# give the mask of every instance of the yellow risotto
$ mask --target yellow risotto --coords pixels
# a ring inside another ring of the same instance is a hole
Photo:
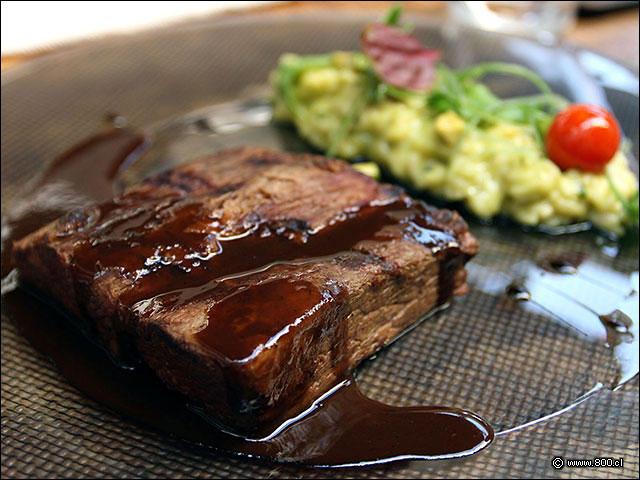
[[[360,97],[366,81],[365,74],[354,66],[358,59],[357,54],[338,52],[330,56],[331,63],[305,69],[295,76],[292,93],[298,107],[293,113],[277,86],[282,66],[298,60],[296,55],[284,55],[280,61],[280,68],[271,74],[274,87],[274,119],[293,123],[302,137],[324,152],[331,147],[337,156],[347,159],[366,157],[384,167],[397,178],[431,194],[452,201],[462,201],[473,214],[486,219],[502,213],[525,225],[559,226],[587,220],[600,228],[619,234],[624,231],[625,214],[623,206],[613,191],[605,174],[594,174],[572,169],[563,172],[547,157],[529,125],[501,122],[479,128],[468,128],[467,122],[452,110],[437,114],[432,113],[421,98],[385,98],[365,104],[344,136],[338,132]],[[638,189],[636,177],[630,170],[625,155],[619,151],[606,167],[606,172],[620,195],[626,199],[633,197]],[[337,134],[342,137],[335,143]]]

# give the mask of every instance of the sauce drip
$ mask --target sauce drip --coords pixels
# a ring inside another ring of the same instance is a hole
[[[624,342],[628,343],[632,342],[634,336],[631,330],[633,322],[629,316],[617,309],[606,315],[600,315],[599,319],[606,329],[607,334],[606,339],[607,345],[612,348]]]
[[[199,414],[187,407],[187,399],[175,392],[168,390],[146,366],[142,365],[133,370],[120,368],[99,348],[84,337],[79,329],[58,311],[20,287],[4,295],[2,308],[10,317],[19,319],[18,327],[23,335],[42,353],[53,360],[61,373],[74,385],[90,397],[113,409],[154,428],[194,443],[231,452],[283,461],[317,465],[362,465],[389,461],[399,457],[428,459],[453,458],[472,454],[487,446],[493,439],[493,430],[482,418],[468,411],[445,407],[394,407],[382,404],[363,396],[352,379],[347,380],[331,393],[318,401],[305,416],[289,425],[276,435],[264,441],[246,441],[215,428]]]
[[[95,136],[74,147],[56,159],[32,186],[31,190],[15,202],[3,223],[2,276],[6,276],[11,269],[11,242],[23,237],[72,210],[93,202],[105,201],[111,199],[114,193],[114,184],[117,174],[133,162],[137,156],[143,152],[147,144],[145,136],[138,132],[123,128],[113,129]]]
[[[576,274],[580,265],[586,257],[585,252],[564,252],[566,253],[548,255],[537,262],[537,265],[544,270],[552,273],[567,274]]]
[[[165,388],[144,364],[133,370],[118,367],[47,299],[35,296],[23,286],[3,288],[2,312],[18,321],[18,327],[37,349],[50,358],[73,385],[105,405],[163,431],[203,445],[252,456],[317,465],[359,465],[411,458],[437,459],[467,456],[487,446],[494,438],[490,425],[474,413],[446,407],[389,407],[362,396],[353,380],[345,380],[336,390],[316,402],[306,414],[290,422],[274,436],[260,441],[250,441],[222,432],[187,406],[187,399]],[[403,201],[384,206],[364,206],[343,222],[337,222],[319,236],[297,231],[268,231],[263,237],[248,235],[239,239],[202,243],[211,232],[198,233],[177,245],[171,255],[163,257],[169,249],[172,229],[179,230],[202,214],[201,206],[172,195],[159,206],[141,201],[135,215],[108,225],[96,236],[86,240],[75,267],[85,275],[95,275],[97,259],[104,268],[117,266],[109,251],[115,247],[131,248],[131,264],[123,266],[131,273],[137,272],[135,292],[123,299],[130,305],[154,295],[165,294],[177,276],[188,284],[182,291],[182,301],[207,292],[225,275],[262,268],[278,262],[300,260],[293,247],[305,243],[305,258],[338,254],[372,238],[377,240],[402,235],[434,247],[444,272],[456,265],[446,254],[457,249],[453,236],[430,228],[423,204]],[[142,134],[119,128],[92,138],[55,160],[22,207],[10,217],[8,235],[3,235],[3,255],[9,252],[11,243],[73,208],[91,201],[104,201],[112,196],[114,179],[143,151],[146,143]],[[284,329],[291,328],[299,317],[328,307],[340,288],[317,290],[304,281],[271,280],[233,293],[209,308],[209,322],[198,335],[201,343],[236,361],[254,353],[256,346],[265,346]],[[254,302],[278,302],[286,296],[291,310],[283,319],[265,318],[255,322],[259,312],[246,306]],[[250,341],[233,345],[220,341],[218,318],[235,316],[234,332]],[[59,182],[71,185],[66,198],[49,206],[46,198],[35,201],[39,192]],[[162,217],[163,212],[170,211],[168,229],[156,236],[144,227]],[[64,220],[71,232],[90,219],[67,215]],[[100,217],[117,210],[120,206],[113,201],[94,208]],[[448,297],[452,286],[441,280],[440,299]],[[265,242],[252,244],[257,255],[246,255],[248,242]],[[10,269],[9,257],[3,256],[3,267]],[[218,259],[224,258],[234,265],[226,266]]]
[[[531,300],[531,294],[525,286],[517,283],[512,283],[505,288],[505,293],[510,300],[519,301],[527,301]]]

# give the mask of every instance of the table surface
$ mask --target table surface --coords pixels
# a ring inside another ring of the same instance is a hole
[[[566,39],[571,42],[601,53],[627,65],[637,71],[639,67],[639,10],[637,7],[578,18],[574,26],[567,34]],[[305,10],[322,9],[337,9],[346,10],[363,9],[384,11],[393,2],[373,2],[369,1],[351,2],[343,1],[331,2],[311,1],[307,2],[293,1],[222,13],[222,15],[258,15],[266,13],[283,14]],[[446,1],[417,1],[407,2],[405,7],[408,12],[414,12],[442,18],[446,15]],[[19,55],[6,56],[1,58],[1,67],[3,72],[25,63],[34,58],[67,48],[71,48],[73,44],[51,50],[46,50]]]

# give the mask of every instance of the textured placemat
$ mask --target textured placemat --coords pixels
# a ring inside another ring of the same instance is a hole
[[[2,477],[263,477],[320,478],[331,476],[350,478],[486,477],[638,477],[638,379],[618,392],[603,392],[565,414],[540,425],[502,437],[481,454],[456,462],[407,462],[357,469],[323,470],[245,459],[195,446],[130,421],[86,398],[66,382],[52,365],[20,335],[15,320],[2,317]],[[133,125],[147,125],[209,105],[242,96],[265,83],[281,52],[318,53],[336,49],[357,49],[360,27],[374,17],[346,15],[326,22],[316,16],[304,14],[285,22],[281,17],[217,20],[130,37],[104,40],[37,60],[3,78],[1,130],[2,150],[2,210],[4,214],[25,183],[50,159],[101,127],[105,114],[120,113]],[[443,404],[470,408],[487,417],[498,429],[509,428],[555,411],[589,389],[595,382],[615,377],[615,366],[609,350],[583,341],[567,328],[544,317],[501,303],[501,299],[475,288],[450,309],[423,324],[361,368],[358,377],[362,390],[374,398],[393,404]],[[481,239],[482,251],[473,264],[506,274],[516,260],[533,259],[548,249],[587,250],[607,266],[627,272],[638,268],[637,249],[615,259],[602,258],[591,234],[555,238],[472,225],[472,231]],[[558,454],[566,458],[624,457],[624,469],[553,469],[551,459]],[[625,92],[607,91],[609,100],[637,149],[638,112]],[[438,29],[424,21],[418,24],[417,35],[434,46],[444,43]],[[499,53],[498,39],[486,38],[475,47]],[[471,53],[457,50],[456,61],[463,62]]]

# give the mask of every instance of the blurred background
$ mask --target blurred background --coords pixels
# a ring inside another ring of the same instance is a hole
[[[173,24],[200,21],[213,15],[281,14],[318,8],[340,10],[350,9],[385,10],[391,2],[353,2],[211,1],[154,2],[152,9],[148,2],[30,2],[2,1],[2,71],[10,69],[35,56],[69,47],[80,42],[108,35],[130,35],[145,30]],[[598,51],[637,70],[639,62],[638,35],[638,1],[613,1],[551,2],[539,1],[499,2],[461,1],[457,2],[417,1],[404,3],[406,9],[448,20],[462,26],[468,26],[533,37],[543,43],[552,44],[559,41],[567,41]]]

